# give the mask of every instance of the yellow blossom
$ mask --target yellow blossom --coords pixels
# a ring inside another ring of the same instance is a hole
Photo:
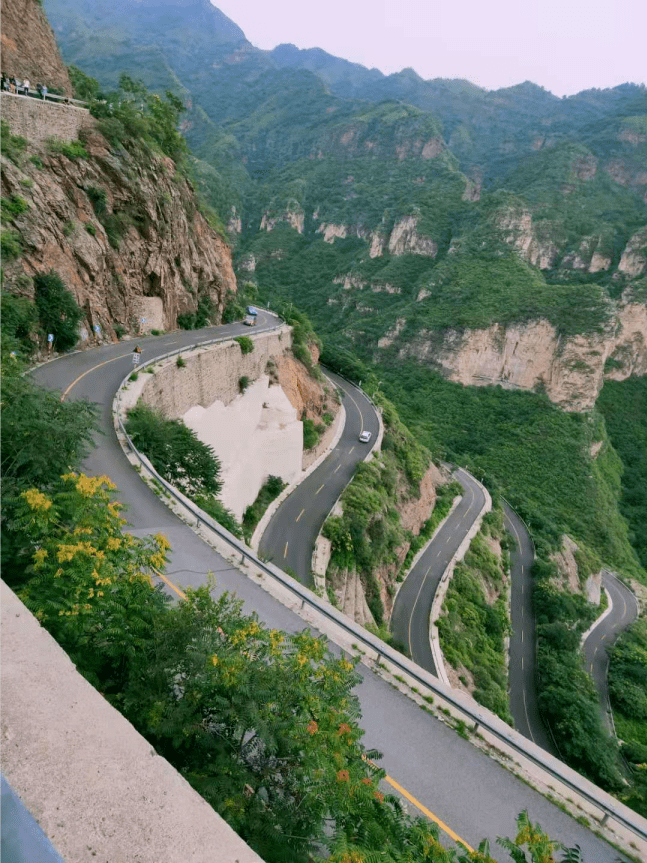
[[[215,666],[217,666],[219,661],[217,655],[215,654],[213,654],[211,658],[212,664]]]
[[[110,537],[107,541],[107,548],[110,550],[116,550],[120,548],[122,544],[122,540],[117,537]]]
[[[52,501],[47,496],[35,489],[29,489],[20,495],[24,498],[31,509],[37,511],[47,511],[52,505]]]
[[[302,654],[298,654],[297,657],[297,661],[300,667],[307,663],[308,660],[307,657]]]
[[[36,551],[33,556],[35,562],[35,566],[39,567],[43,565],[45,559],[47,558],[48,554],[47,550],[41,548]]]

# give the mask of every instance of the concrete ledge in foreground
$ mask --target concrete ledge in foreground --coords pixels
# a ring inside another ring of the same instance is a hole
[[[259,858],[163,757],[157,756],[150,745],[76,670],[69,658],[3,581],[1,588],[2,616],[2,758],[4,775],[66,863],[161,863],[263,863]]]

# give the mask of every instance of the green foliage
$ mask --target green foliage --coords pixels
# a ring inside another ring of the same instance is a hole
[[[22,244],[20,234],[12,230],[2,230],[0,237],[0,243],[1,255],[3,260],[13,260],[21,256],[22,252]]]
[[[136,447],[148,457],[155,468],[161,476],[190,496],[219,494],[222,486],[220,478],[220,464],[211,447],[200,441],[195,433],[180,420],[171,420],[164,417],[162,413],[141,402],[127,412],[126,430]]]
[[[95,213],[100,220],[107,214],[107,191],[104,189],[92,185],[86,188],[86,192],[92,204]]]
[[[239,391],[241,394],[245,392],[248,387],[250,383],[250,378],[247,376],[241,376],[238,381]]]
[[[246,542],[250,541],[254,531],[270,503],[277,498],[286,486],[286,483],[278,476],[270,475],[259,491],[254,503],[248,506],[245,511],[243,518],[243,531]]]
[[[13,195],[9,198],[1,198],[1,206],[2,222],[13,222],[16,218],[29,209],[29,204],[21,197],[17,195]]]
[[[61,154],[73,161],[81,158],[88,159],[88,154],[83,144],[79,141],[75,141],[67,142],[52,138],[48,140],[47,145],[50,152],[54,154]]]
[[[303,450],[309,450],[316,446],[320,438],[320,432],[324,427],[320,424],[315,424],[314,420],[307,418],[302,419],[303,431]]]
[[[25,138],[11,133],[9,125],[4,118],[0,120],[0,135],[1,153],[17,165],[21,164],[23,155],[27,142]]]
[[[68,71],[72,85],[74,89],[74,94],[77,99],[90,101],[100,98],[100,86],[98,81],[85,73],[75,65],[69,65]]]
[[[245,314],[245,307],[236,294],[228,291],[222,316],[222,324],[227,324],[242,320]]]
[[[84,226],[88,234],[92,236],[96,236],[96,227],[94,224],[90,223],[85,223]]]
[[[385,377],[383,386],[420,442],[428,446],[434,454],[467,465],[479,476],[485,476],[491,488],[501,490],[530,525],[533,534],[541,536],[555,549],[563,532],[583,541],[605,561],[621,570],[639,573],[635,558],[627,539],[627,528],[618,511],[621,465],[612,448],[605,444],[594,461],[589,455],[591,443],[606,439],[604,424],[598,414],[565,413],[540,394],[510,391],[499,387],[463,387],[409,362],[379,370]]]
[[[189,330],[192,329],[199,329],[209,325],[211,323],[214,312],[213,305],[210,296],[205,292],[199,292],[196,312],[189,312],[178,315],[177,321],[180,328]]]
[[[49,495],[31,487],[21,494],[12,517],[13,537],[19,547],[29,580],[20,593],[21,598],[73,658],[83,655],[83,672],[94,682],[111,692],[119,692],[124,682],[124,658],[134,657],[150,638],[153,613],[164,607],[162,595],[150,589],[150,573],[164,569],[169,542],[160,534],[145,538],[136,538],[122,531],[125,521],[119,514],[120,504],[111,500],[115,487],[106,477],[90,477],[70,471],[55,483]],[[140,597],[146,597],[147,603],[141,604]]]
[[[0,320],[2,336],[0,344],[3,362],[9,362],[8,358],[12,351],[26,359],[35,349],[34,337],[37,326],[37,313],[35,305],[25,298],[12,295],[6,291],[2,291]]]
[[[186,158],[187,150],[186,143],[178,128],[180,114],[184,111],[184,105],[171,91],[167,91],[164,98],[149,92],[141,81],[122,74],[119,80],[119,90],[101,97],[101,92],[88,93],[91,114],[99,120],[99,129],[114,146],[120,145],[139,152],[150,152],[156,150],[179,162]],[[90,83],[86,89],[94,89],[94,83]]]
[[[63,351],[71,349],[76,343],[78,339],[77,327],[84,317],[84,313],[79,307],[74,297],[66,287],[61,278],[53,270],[48,273],[39,273],[34,277],[35,301],[41,327],[44,332],[54,336],[53,346],[56,350]]]
[[[186,361],[181,357],[183,356],[178,356],[176,360],[176,367],[178,368],[182,368],[186,366]]]
[[[635,549],[643,567],[647,570],[647,377],[632,377],[622,382],[606,381],[596,404],[604,417],[610,440],[622,461],[624,469],[621,476],[622,494],[620,501],[620,510],[630,526],[629,539]]]
[[[617,755],[617,747],[602,725],[597,692],[593,683],[582,666],[579,648],[580,635],[596,615],[596,610],[583,596],[565,592],[555,586],[556,575],[555,564],[540,559],[535,565],[535,583],[533,598],[537,628],[537,684],[539,708],[556,741],[561,754],[569,764],[602,787],[617,792],[622,784]]]
[[[205,495],[195,495],[193,498],[194,502],[205,512],[236,537],[243,538],[243,529],[233,513],[229,510],[218,500],[213,495],[209,496]]]
[[[3,363],[2,390],[2,417],[3,439],[1,459],[5,501],[28,487],[48,488],[69,466],[77,467],[88,452],[95,432],[96,408],[92,403],[83,400],[61,401],[59,394],[39,387],[27,376],[22,376],[20,368]],[[20,321],[33,321],[31,314],[20,302],[18,312]],[[4,318],[6,306],[3,302],[3,332],[8,323]],[[54,439],[57,446],[50,445]]]
[[[647,619],[639,618],[623,633],[610,651],[609,688],[617,731],[623,741],[622,754],[630,766],[631,785],[621,793],[621,799],[643,816],[647,816],[647,778],[645,766],[647,762]]]
[[[448,589],[441,616],[437,622],[442,651],[447,661],[458,670],[462,665],[472,673],[475,685],[474,696],[476,700],[511,724],[512,720],[508,703],[508,688],[505,638],[510,632],[505,581],[501,561],[491,550],[480,532],[472,541],[463,562],[457,565]]]
[[[244,336],[233,339],[240,346],[241,352],[244,355],[251,353],[254,349],[254,342],[250,337]]]

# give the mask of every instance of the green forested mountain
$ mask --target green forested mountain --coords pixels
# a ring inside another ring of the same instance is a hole
[[[44,0],[65,58],[111,88],[123,70],[157,90],[172,89],[188,106],[183,129],[197,158],[196,175],[230,230],[236,248],[240,282],[254,281],[264,301],[292,301],[308,312],[323,337],[329,361],[364,363],[409,413],[412,393],[420,394],[411,418],[434,449],[478,463],[509,491],[518,486],[511,459],[486,459],[484,446],[457,432],[461,419],[448,407],[451,423],[433,420],[434,401],[462,403],[461,388],[442,379],[542,391],[565,408],[591,409],[605,373],[620,377],[646,371],[644,317],[647,278],[647,90],[632,84],[559,99],[532,82],[491,92],[461,80],[423,80],[410,68],[390,77],[315,49],[303,51],[284,44],[269,52],[255,49],[237,26],[205,0],[144,0],[135,4],[102,0]],[[493,396],[487,388],[479,391],[473,423],[487,419],[505,450],[511,424],[501,423],[500,401],[522,424],[532,403],[538,416],[551,408],[532,395],[521,405],[516,392]],[[583,534],[581,517],[550,514],[559,477],[553,474],[541,500],[518,488],[517,499],[528,513],[542,512],[556,540],[560,530]],[[560,439],[578,455],[584,440],[599,435],[595,418],[587,431],[577,425]],[[599,554],[614,546],[616,566],[632,558],[624,537],[615,542],[599,541]],[[569,499],[598,499],[585,493],[590,474],[585,465]],[[473,347],[470,333],[488,333],[486,346]],[[401,386],[405,369],[416,390]],[[602,503],[593,521],[603,522]]]

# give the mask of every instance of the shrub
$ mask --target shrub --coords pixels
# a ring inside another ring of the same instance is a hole
[[[31,163],[35,165],[38,169],[42,169],[44,168],[44,164],[39,156],[35,155],[31,155],[29,160]]]
[[[91,202],[96,215],[101,219],[107,213],[107,194],[105,190],[94,186],[90,186],[86,189],[86,193]]]
[[[318,429],[313,420],[306,418],[302,420],[303,424],[303,446],[305,450],[312,449],[318,443],[320,435]]]
[[[25,138],[21,136],[11,134],[9,124],[2,118],[1,123],[0,137],[1,149],[2,154],[4,155],[16,164],[20,164],[23,152],[26,148],[27,142]]]
[[[1,312],[0,319],[2,330],[1,346],[3,359],[13,351],[26,356],[32,353],[34,349],[34,343],[30,337],[37,325],[37,315],[35,305],[25,298],[15,296],[3,290],[1,301]]]
[[[126,429],[136,447],[148,457],[155,468],[163,477],[189,495],[218,495],[222,485],[220,478],[220,462],[212,448],[198,439],[197,435],[180,420],[169,420],[162,413],[141,402],[128,411]]]
[[[251,353],[254,349],[254,342],[250,337],[242,336],[234,339],[240,347],[242,354],[245,355]]]
[[[17,217],[29,209],[29,204],[21,197],[17,195],[13,195],[9,198],[1,198],[2,216],[2,222],[8,222],[12,221]]]
[[[3,230],[0,239],[0,245],[2,257],[5,260],[12,260],[18,258],[22,253],[22,245],[20,236],[16,231],[10,230]]]
[[[243,518],[243,532],[248,543],[257,525],[271,502],[278,497],[287,484],[278,476],[270,475],[259,491],[254,503],[246,508]]]
[[[88,158],[88,154],[82,143],[78,140],[69,142],[62,141],[52,138],[48,140],[47,145],[50,152],[63,155],[72,161],[82,158]]]
[[[90,236],[96,236],[96,226],[91,223],[85,223],[84,227]]]
[[[151,329],[151,335],[155,336],[159,336],[163,334],[163,331],[158,329]]]
[[[113,326],[114,332],[118,339],[121,339],[126,332],[126,328],[120,323],[115,323]]]
[[[35,300],[41,326],[45,332],[54,336],[54,346],[56,350],[63,351],[70,349],[76,344],[78,338],[77,327],[84,316],[75,299],[58,275],[53,270],[46,274],[39,274],[34,278]]]
[[[178,368],[182,368],[186,366],[186,361],[181,357],[183,356],[178,356],[176,360],[176,367]]]
[[[248,387],[250,383],[250,380],[248,376],[241,376],[238,383],[239,385],[239,390],[241,394],[245,392]]]

